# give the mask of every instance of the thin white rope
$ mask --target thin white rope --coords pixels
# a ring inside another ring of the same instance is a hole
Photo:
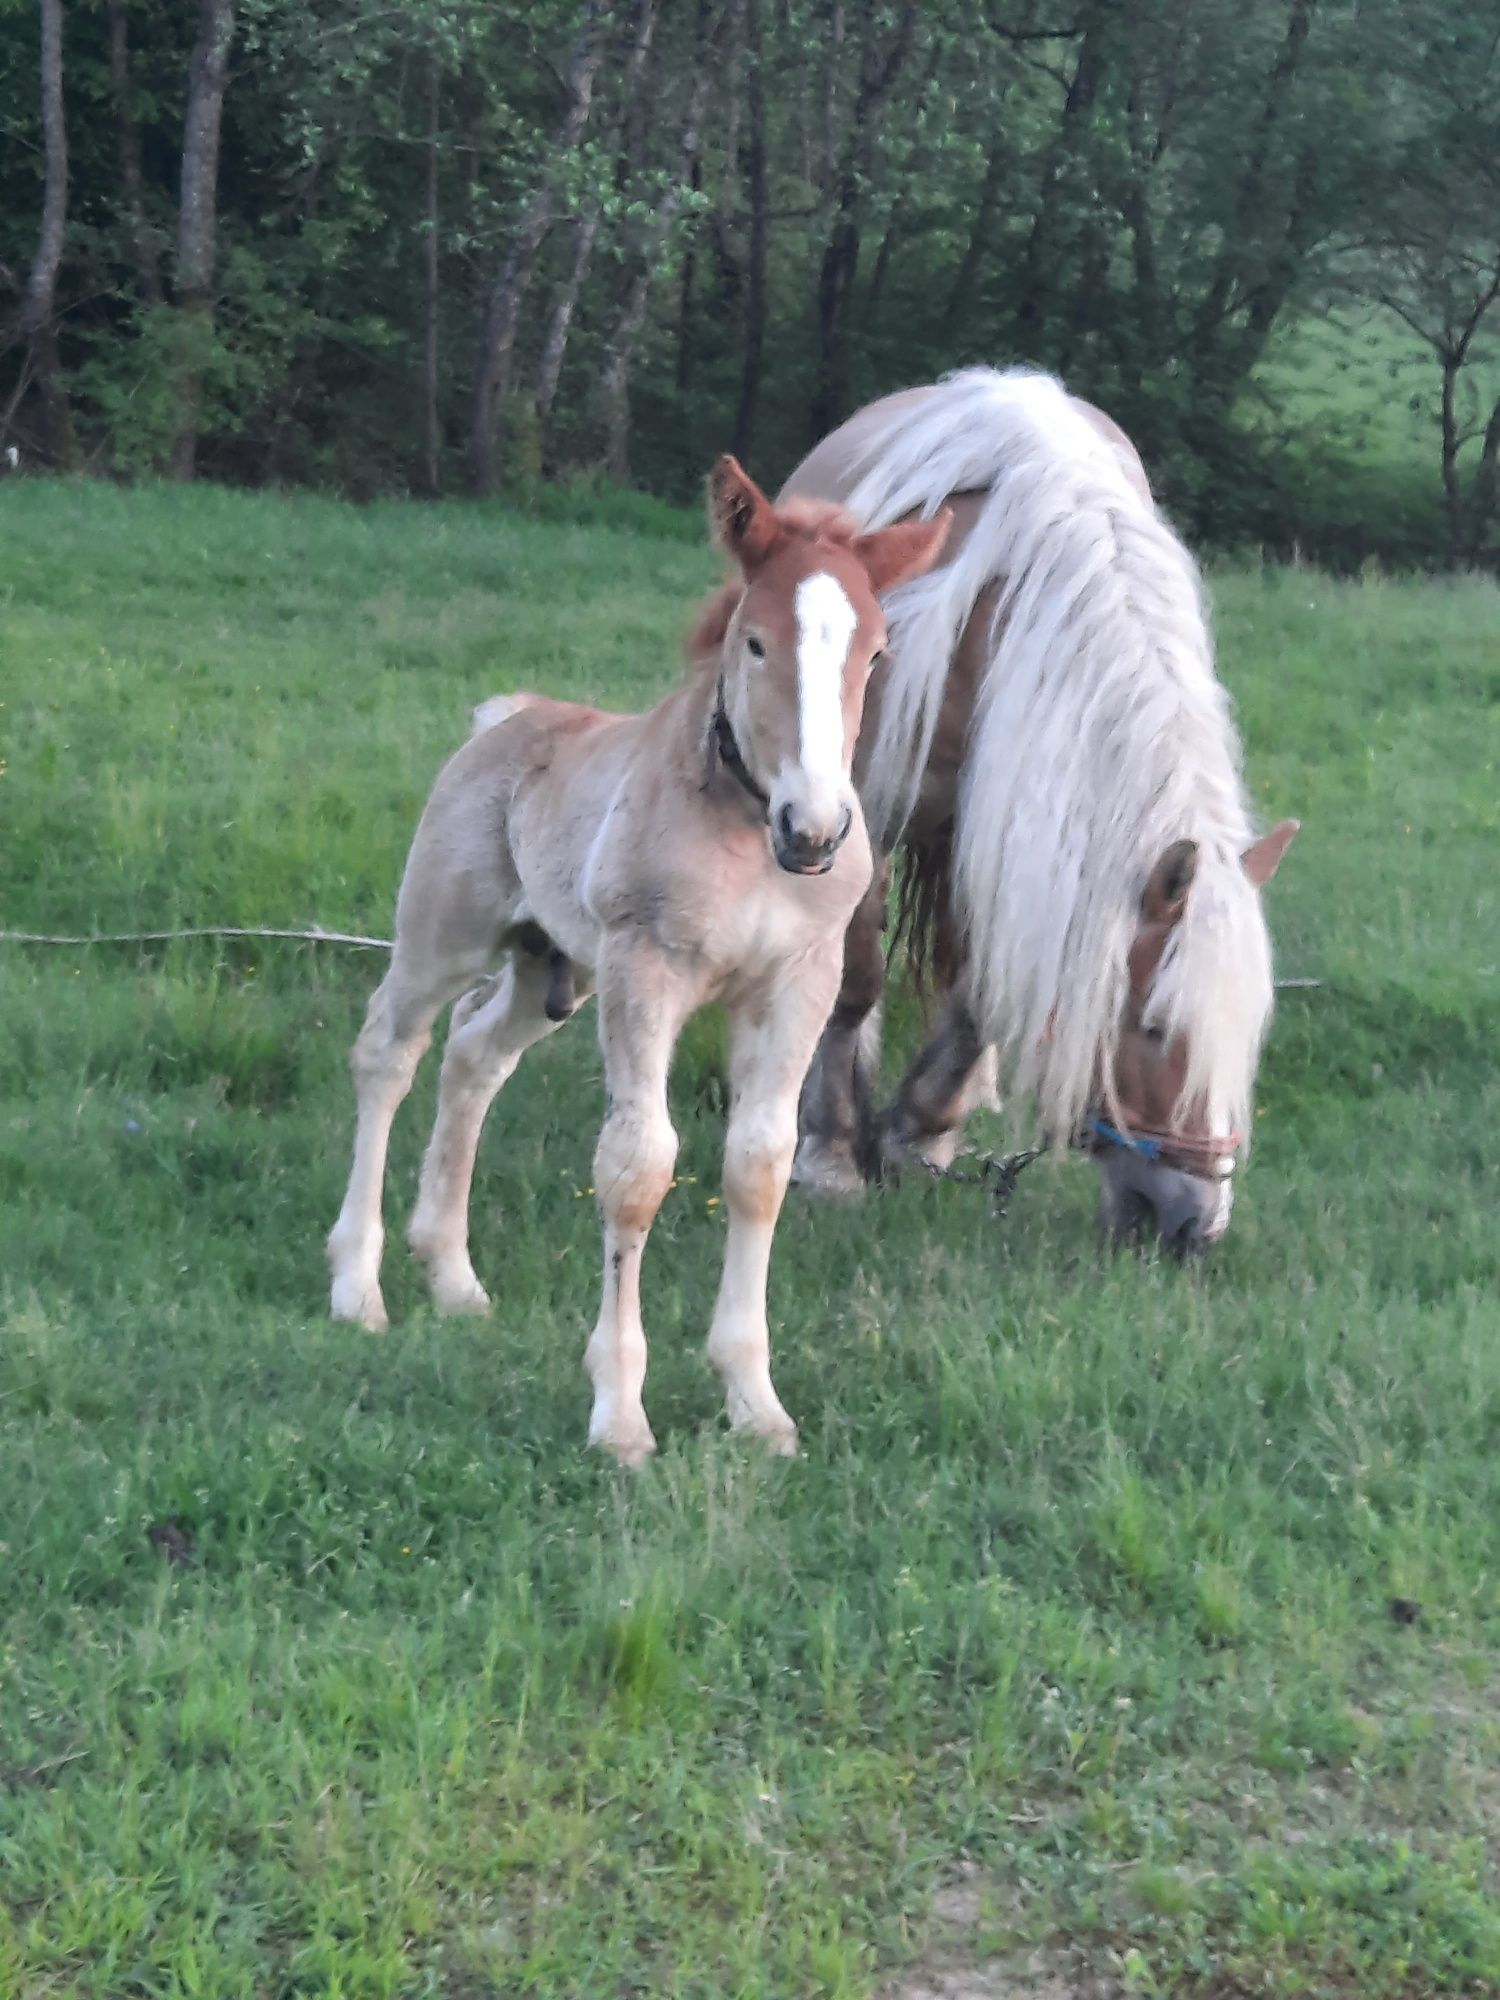
[[[355,947],[390,950],[393,941],[373,936],[329,931],[319,927],[308,930],[248,927],[207,926],[172,930],[71,935],[55,935],[0,929],[0,942],[46,945],[79,946],[109,943],[142,942],[214,937],[267,938],[346,945]]]
[[[360,948],[391,950],[393,941],[368,935],[344,933],[317,928],[305,930],[245,927],[210,926],[173,930],[69,935],[46,934],[0,929],[0,943],[70,946],[84,946],[109,943],[149,942],[212,937],[266,938],[345,945]],[[1316,978],[1294,977],[1274,981],[1277,989],[1309,989],[1323,987],[1324,981]]]

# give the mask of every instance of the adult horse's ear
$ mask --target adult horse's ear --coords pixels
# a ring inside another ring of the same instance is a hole
[[[865,568],[872,587],[877,596],[924,573],[933,565],[941,551],[953,519],[952,510],[944,508],[929,521],[908,521],[858,538],[853,544],[853,552]]]
[[[1151,871],[1142,898],[1142,909],[1146,922],[1173,925],[1180,919],[1198,866],[1199,854],[1198,842],[1182,838],[1167,848]]]
[[[1264,888],[1274,876],[1292,841],[1300,829],[1300,821],[1288,819],[1280,822],[1268,833],[1245,850],[1241,857],[1241,864],[1249,880],[1258,888]]]
[[[747,572],[765,561],[780,532],[773,505],[732,455],[725,454],[717,460],[708,482],[709,519],[713,539]]]

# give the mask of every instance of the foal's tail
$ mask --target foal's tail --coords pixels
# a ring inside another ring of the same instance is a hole
[[[1012,1092],[1033,1100],[1047,1129],[1066,1136],[1081,1117],[1099,1055],[1113,1056],[1145,870],[1173,837],[1205,827],[1229,844],[1247,824],[1227,703],[1214,676],[1195,563],[1154,507],[1138,470],[1051,377],[971,368],[867,421],[860,439],[860,478],[844,497],[868,529],[913,513],[930,517],[952,494],[972,494],[978,510],[952,561],[889,597],[891,667],[861,787],[870,829],[893,846],[910,816],[934,737],[952,656],[984,597],[986,665],[976,694],[949,854],[911,855],[917,904],[940,862],[967,994],[984,1039],[998,1044]]]
[[[470,735],[476,736],[508,719],[528,705],[532,697],[523,692],[495,695],[478,704],[472,712]]]

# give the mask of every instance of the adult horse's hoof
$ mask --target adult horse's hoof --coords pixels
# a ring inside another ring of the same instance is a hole
[[[799,1144],[794,1160],[791,1178],[793,1183],[820,1199],[849,1202],[860,1198],[867,1192],[867,1182],[856,1163],[851,1149],[845,1145],[805,1137]]]
[[[951,1167],[958,1153],[962,1130],[956,1126],[903,1147],[887,1134],[886,1145],[886,1166],[897,1171],[901,1164],[915,1162],[937,1172],[944,1172]]]

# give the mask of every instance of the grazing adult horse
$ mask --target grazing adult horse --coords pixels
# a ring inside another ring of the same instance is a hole
[[[381,1198],[389,1131],[442,1008],[457,999],[443,1060],[437,1113],[408,1235],[441,1310],[477,1313],[490,1303],[469,1262],[467,1211],[477,1143],[489,1105],[528,1047],[550,1033],[596,985],[609,1105],[593,1162],[604,1233],[603,1299],[585,1357],[594,1392],[589,1438],[632,1464],[655,1449],[642,1401],[646,1356],[638,1278],[646,1236],[672,1178],[677,1143],[665,1096],[670,1057],[684,1022],[709,999],[722,999],[729,1015],[732,1102],[725,1149],[726,1253],[707,1349],[725,1382],[730,1419],[790,1454],[797,1434],[771,1383],[765,1289],[772,1235],[793,1160],[799,1087],[838,988],[844,928],[871,881],[871,852],[849,773],[869,668],[886,635],[878,594],[932,561],[949,523],[943,518],[862,534],[836,509],[778,511],[728,457],[710,479],[711,525],[741,574],[736,608],[711,656],[648,715],[620,716],[526,692],[494,698],[476,711],[476,732],[440,772],[414,838],[398,898],[395,949],[351,1056],[359,1112],[351,1180],[328,1243],[334,1316],[383,1328]]]
[[[867,406],[816,447],[786,483],[781,499],[818,497],[845,505],[867,529],[951,509],[955,519],[940,563],[888,601],[888,658],[872,680],[854,776],[880,861],[905,849],[905,909],[948,991],[935,1034],[915,1059],[883,1119],[871,1113],[871,1027],[883,981],[884,866],[849,928],[843,986],[804,1090],[797,1178],[819,1190],[848,1194],[908,1151],[934,1161],[950,1156],[989,1046],[998,1049],[1001,1079],[1058,1145],[1081,1138],[1103,1168],[1101,1220],[1116,1233],[1150,1221],[1174,1251],[1214,1242],[1228,1225],[1234,1166],[1246,1143],[1253,1078],[1272,1003],[1271,959],[1260,897],[1298,827],[1288,820],[1257,840],[1245,798],[1230,706],[1217,677],[1195,562],[1155,507],[1141,463],[1122,430],[1044,375],[976,368]]]

